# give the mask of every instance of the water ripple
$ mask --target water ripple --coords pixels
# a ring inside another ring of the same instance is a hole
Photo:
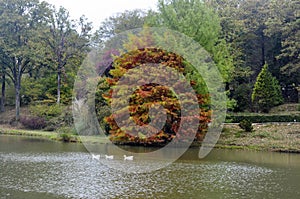
[[[281,185],[275,178],[281,173],[271,169],[249,164],[222,161],[216,162],[194,161],[179,161],[174,163],[166,168],[150,173],[137,174],[125,173],[111,169],[95,160],[92,160],[90,154],[86,153],[69,153],[0,153],[0,166],[1,170],[0,175],[0,188],[6,189],[19,190],[25,192],[47,193],[56,195],[67,198],[160,198],[199,198],[202,196],[212,198],[249,198],[249,196],[258,196],[263,193],[266,198],[275,198],[282,190]],[[122,166],[127,166],[118,160],[113,160],[111,163]],[[134,164],[128,163],[128,167],[134,166]],[[144,161],[139,164],[148,164]]]

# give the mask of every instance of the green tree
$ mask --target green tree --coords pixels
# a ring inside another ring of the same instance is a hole
[[[281,85],[297,85],[299,81],[299,35],[299,20],[297,20],[297,14],[299,9],[299,4],[297,0],[248,0],[244,1],[236,0],[205,0],[206,4],[210,5],[215,8],[220,17],[222,29],[222,36],[230,45],[234,60],[235,69],[233,73],[233,81],[230,82],[231,94],[237,101],[239,111],[249,108],[240,100],[248,98],[248,93],[243,89],[246,84],[253,86],[257,76],[261,70],[265,62],[269,64],[269,71],[279,80]]]
[[[155,16],[156,20],[155,25],[166,27],[180,32],[190,37],[200,44],[204,49],[210,53],[224,79],[224,82],[228,82],[231,78],[231,73],[233,69],[233,62],[232,57],[230,53],[229,47],[225,40],[221,38],[221,29],[220,20],[218,14],[210,7],[204,3],[200,0],[159,0],[158,7],[158,14]]]
[[[277,105],[280,105],[283,101],[282,95],[281,92],[281,88],[276,78],[272,76],[272,75],[268,70],[268,66],[269,65],[265,64],[258,76],[255,84],[254,87],[252,95],[252,103],[253,101],[255,107],[257,107],[259,111],[265,112],[269,112],[269,110],[273,107]]]
[[[236,0],[213,0],[211,2],[216,9],[221,19],[223,37],[236,49],[233,50],[237,52],[235,58],[239,59],[235,61],[235,66],[239,68],[250,67],[253,72],[253,74],[249,77],[251,81],[255,81],[256,76],[260,71],[265,62],[270,63],[270,70],[273,72],[279,72],[275,71],[277,66],[275,61],[276,51],[279,46],[278,43],[278,35],[274,34],[267,34],[268,28],[268,21],[273,11],[270,7],[270,0],[248,0],[244,1]]]
[[[276,58],[277,62],[281,63],[280,68],[280,72],[283,77],[281,78],[285,85],[300,85],[300,25],[299,12],[300,8],[300,4],[298,0],[284,0],[280,1],[278,0],[276,1],[271,1],[270,6],[269,5],[271,12],[267,22],[268,28],[267,34],[272,35],[280,35],[279,43],[281,48],[278,51]]]
[[[38,70],[33,71],[32,76],[26,76],[23,81],[23,85],[21,90],[22,96],[22,104],[28,104],[33,103],[38,101],[42,103],[50,104],[57,103],[57,74],[56,69],[52,67],[54,63],[50,62],[42,67],[38,68]],[[72,98],[74,81],[77,74],[77,71],[80,65],[81,65],[82,57],[78,57],[67,60],[68,62],[64,67],[64,69],[62,73],[62,77],[60,87],[60,104],[64,104],[66,105],[71,103]]]
[[[19,121],[20,109],[20,96],[21,84],[22,76],[26,73],[30,72],[36,67],[34,58],[35,56],[34,47],[37,41],[35,36],[38,35],[45,21],[45,15],[44,9],[45,3],[40,3],[36,0],[4,0],[0,2],[0,44],[3,52],[9,57],[5,60],[9,62],[5,66],[7,71],[6,75],[11,79],[14,85],[15,91],[16,120]]]
[[[125,31],[137,28],[142,28],[145,23],[146,13],[141,10],[137,9],[135,10],[129,11],[125,11],[121,13],[119,13],[106,19],[105,20],[97,31],[96,33],[100,38],[103,41],[108,39],[115,35]]]
[[[56,71],[57,77],[57,94],[56,101],[58,105],[61,100],[62,79],[66,74],[66,65],[72,66],[70,63],[74,63],[74,60],[78,60],[82,60],[85,55],[88,51],[90,34],[91,29],[91,25],[83,15],[78,22],[71,20],[68,11],[62,7],[60,7],[57,12],[53,7],[52,9],[47,26],[42,32],[40,37],[43,42],[43,51],[41,52],[44,56],[43,60],[52,70]],[[77,69],[80,65],[80,61],[75,65]]]
[[[1,95],[0,108],[0,112],[5,112],[5,107],[6,89],[6,75],[7,71],[6,70],[7,66],[6,65],[10,63],[8,62],[10,61],[6,60],[10,58],[3,52],[3,49],[0,49],[0,66],[1,66],[0,70],[0,74],[1,90]]]

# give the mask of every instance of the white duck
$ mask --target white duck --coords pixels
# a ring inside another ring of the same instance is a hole
[[[105,158],[108,159],[114,159],[114,156],[112,155],[105,155]]]
[[[133,156],[128,156],[124,155],[124,160],[133,160]]]
[[[98,155],[92,154],[92,159],[96,159],[99,160],[100,159],[100,155]]]

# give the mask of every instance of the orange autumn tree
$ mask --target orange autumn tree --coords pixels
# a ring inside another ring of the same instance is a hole
[[[178,130],[182,122],[188,123],[196,119],[199,120],[198,131],[194,141],[202,141],[207,131],[209,120],[210,122],[209,96],[206,88],[200,88],[204,85],[200,76],[193,76],[189,75],[190,86],[193,88],[196,94],[199,106],[199,109],[195,109],[191,117],[181,117],[181,108],[180,103],[184,103],[189,104],[192,99],[188,97],[191,93],[184,93],[187,97],[184,101],[179,102],[177,97],[173,90],[166,86],[155,83],[141,83],[130,95],[129,101],[122,97],[118,98],[114,105],[118,107],[118,103],[127,103],[127,106],[118,110],[114,110],[110,115],[105,117],[104,120],[107,125],[107,132],[112,142],[117,143],[136,145],[157,145],[162,146],[170,142],[173,138],[191,134],[192,130],[185,128],[179,135]],[[132,35],[129,36],[129,42],[124,45],[127,52],[115,57],[115,58],[110,68],[109,75],[104,76],[105,82],[101,81],[98,85],[98,92],[103,88],[103,84],[107,85],[106,90],[101,96],[96,97],[96,103],[104,99],[108,105],[111,105],[114,86],[116,86],[123,76],[139,66],[154,67],[158,65],[171,68],[185,76],[191,71],[191,66],[180,56],[174,53],[158,48],[152,47],[153,39],[146,28],[139,37]],[[165,111],[166,115],[163,127],[158,130],[155,126],[151,126],[150,122],[155,119],[150,117],[149,111],[152,106],[159,103]],[[119,127],[116,118],[122,118],[126,113],[127,110],[130,114],[130,118],[136,126],[150,126],[147,132],[141,132],[133,131],[129,128],[125,129]],[[142,78],[133,73],[128,79],[131,79],[133,84],[137,81],[142,80]],[[96,105],[97,113],[101,112],[101,106]],[[181,87],[181,82],[177,81],[174,86]],[[104,117],[98,114],[99,121]],[[166,75],[165,78],[172,78]]]

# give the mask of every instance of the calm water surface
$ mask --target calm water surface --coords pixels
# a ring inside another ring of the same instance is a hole
[[[202,160],[197,159],[198,149],[190,149],[181,159],[167,167],[154,172],[141,174],[130,174],[111,169],[98,161],[92,160],[91,156],[81,144],[68,144],[35,139],[25,137],[5,136],[0,136],[0,198],[24,199],[59,198],[150,198],[170,198],[174,199],[189,198],[212,198],[262,198],[271,199],[278,198],[295,199],[300,198],[300,154],[287,154],[223,150],[215,150],[206,158]],[[134,164],[127,163],[129,167],[135,164],[147,164],[147,162],[135,160]],[[111,164],[119,164],[119,160],[111,160]],[[132,150],[141,150],[134,147]]]

